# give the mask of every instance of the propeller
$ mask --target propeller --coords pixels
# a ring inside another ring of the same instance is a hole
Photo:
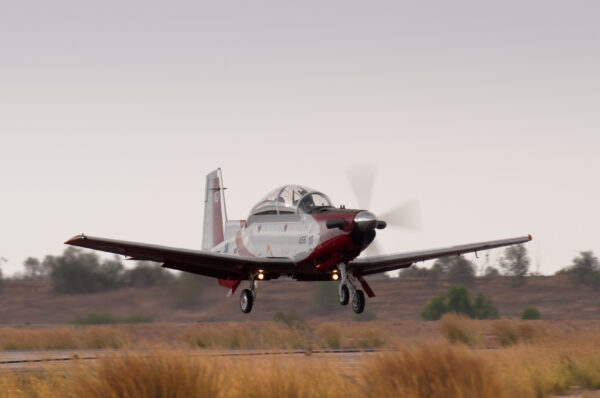
[[[384,212],[380,213],[378,217],[374,217],[376,228],[383,229],[387,224],[391,227],[398,227],[415,230],[420,230],[422,226],[421,215],[421,208],[420,203],[416,200],[410,200]],[[347,174],[359,206],[363,209],[368,209],[371,202],[375,177],[377,173],[377,167],[371,164],[364,164],[360,165],[353,165],[347,169]],[[374,254],[379,253],[379,248],[375,241],[369,247],[368,251]],[[369,212],[365,211],[365,213],[373,214]]]

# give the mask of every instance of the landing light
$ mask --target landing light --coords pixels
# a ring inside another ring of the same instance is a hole
[[[339,279],[339,275],[337,273],[333,273],[335,274],[332,274],[332,279],[335,281]]]
[[[257,277],[258,277],[259,280],[263,280],[264,279],[264,275],[263,273],[259,273]]]

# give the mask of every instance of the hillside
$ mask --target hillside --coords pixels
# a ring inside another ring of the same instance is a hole
[[[124,288],[103,293],[71,295],[59,294],[53,291],[49,281],[5,281],[0,290],[0,324],[36,324],[69,323],[78,315],[94,312],[104,312],[121,316],[136,314],[151,316],[158,322],[236,321],[245,320],[271,320],[275,312],[294,310],[307,319],[344,321],[354,319],[350,308],[339,306],[327,315],[314,315],[313,298],[316,291],[315,283],[287,281],[277,281],[265,282],[260,285],[256,302],[252,313],[246,316],[239,311],[238,294],[229,298],[225,297],[227,290],[216,285],[208,288],[203,293],[201,303],[191,308],[174,308],[172,301],[173,285],[149,288]],[[538,307],[545,319],[600,319],[600,291],[572,283],[564,276],[530,277],[524,286],[517,288],[511,287],[510,281],[504,278],[478,280],[472,292],[482,292],[491,297],[503,316],[518,316],[524,307],[532,305]],[[434,294],[447,288],[447,283],[441,282],[437,288],[428,287],[423,279],[388,279],[369,282],[378,296],[367,300],[367,311],[376,314],[378,320],[418,320],[424,305]]]

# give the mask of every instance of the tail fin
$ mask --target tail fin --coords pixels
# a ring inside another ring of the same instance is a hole
[[[224,228],[227,218],[224,195],[224,189],[222,179],[221,169],[220,168],[206,175],[206,191],[205,198],[204,219],[203,238],[202,249],[209,250],[224,240]]]

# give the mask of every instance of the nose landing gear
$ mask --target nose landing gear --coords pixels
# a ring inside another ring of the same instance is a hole
[[[354,281],[355,277],[346,273],[346,264],[343,263],[338,266],[341,276],[340,284],[338,290],[338,298],[341,305],[346,305],[351,301],[351,306],[354,312],[358,314],[362,313],[364,311],[365,303],[365,297],[363,291],[355,287]]]

